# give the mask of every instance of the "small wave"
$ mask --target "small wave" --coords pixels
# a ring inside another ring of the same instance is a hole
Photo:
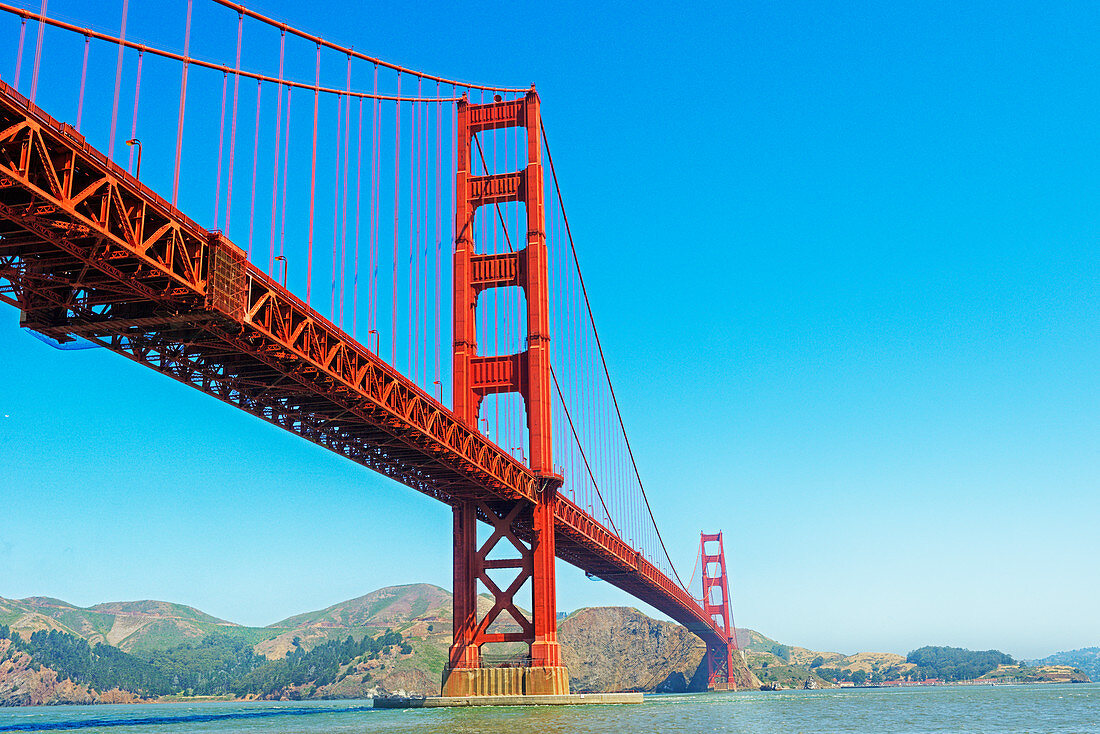
[[[256,719],[278,716],[311,715],[327,713],[351,713],[373,711],[371,706],[348,708],[329,708],[325,707],[281,708],[243,712],[210,713],[204,714],[199,713],[180,716],[153,716],[129,718],[92,718],[75,721],[33,722],[10,724],[0,724],[0,732],[52,731],[107,727],[206,722],[227,720]]]

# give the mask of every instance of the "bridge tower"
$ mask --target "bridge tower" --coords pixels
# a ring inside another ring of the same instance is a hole
[[[728,585],[722,536],[720,532],[715,534],[702,533],[700,546],[703,596],[702,603],[705,614],[719,627],[727,641],[725,646],[707,645],[708,687],[712,690],[735,690],[736,678],[733,662],[733,651],[737,648],[736,631],[731,622]]]
[[[454,321],[453,388],[455,415],[471,429],[477,431],[481,402],[488,394],[519,393],[525,401],[531,470],[541,479],[538,501],[496,505],[480,500],[459,501],[454,508],[454,637],[442,685],[443,696],[568,694],[569,684],[556,635],[556,611],[554,502],[563,477],[554,474],[552,460],[548,274],[539,99],[533,88],[523,98],[473,105],[464,98],[457,104],[457,150],[453,314]],[[522,288],[527,300],[526,350],[515,355],[481,356],[477,349],[476,308],[479,295],[488,289],[511,286]],[[526,205],[526,239],[521,250],[498,254],[478,253],[473,236],[474,215],[479,207],[518,200]],[[472,145],[478,132],[513,127],[526,129],[527,163],[523,170],[472,176]],[[480,649],[484,643],[525,642],[530,654],[525,667],[486,668]],[[532,620],[528,620],[516,605],[515,594],[530,579],[532,592]],[[478,620],[476,582],[481,581],[495,599],[490,610]],[[502,590],[489,576],[487,570],[515,568],[518,576]],[[513,619],[520,631],[490,633],[489,628],[503,613]],[[511,545],[519,558],[489,559],[488,555],[498,544]],[[479,547],[476,524],[479,519],[493,526],[491,536]]]

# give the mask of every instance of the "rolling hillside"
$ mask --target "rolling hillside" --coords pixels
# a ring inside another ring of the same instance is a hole
[[[1089,647],[1068,651],[1062,651],[1032,662],[1035,665],[1049,665],[1070,666],[1078,668],[1086,673],[1095,681],[1100,680],[1100,647]]]
[[[427,583],[382,588],[362,596],[316,611],[299,614],[269,626],[274,628],[293,629],[313,627],[343,627],[348,628],[389,627],[401,632],[401,627],[420,622],[425,624],[440,623],[450,624],[450,614],[451,594],[442,588]]]
[[[216,618],[186,605],[150,600],[102,603],[84,609],[61,600],[47,597],[31,597],[19,600],[0,598],[0,622],[26,638],[38,630],[58,630],[87,640],[90,644],[107,643],[126,652],[140,652],[165,649],[187,642],[200,640],[215,631],[243,639],[254,644],[277,635],[281,631],[270,628],[249,628]]]
[[[254,652],[274,661],[351,638],[358,640],[392,630],[402,635],[412,652],[362,661],[340,673],[335,681],[301,688],[310,697],[360,697],[383,691],[436,694],[451,640],[451,593],[429,583],[387,587],[319,610],[296,615],[264,628],[245,628],[183,605],[152,601],[104,603],[83,609],[57,599],[34,598],[19,600],[0,599],[0,624],[7,624],[24,639],[39,630],[56,630],[82,638],[92,645],[103,642],[142,656],[175,648],[182,643],[199,644],[204,640],[227,637],[249,642]],[[703,650],[695,637],[674,623],[655,620],[631,608],[585,608],[570,615],[559,624],[559,634],[575,691],[648,690],[685,691],[704,686]],[[521,645],[501,645],[488,653],[503,656],[520,651]],[[742,672],[743,684],[753,688],[758,684],[746,668]],[[478,599],[481,614],[492,605],[487,597]],[[501,622],[503,629],[516,629],[514,621]]]
[[[187,657],[223,651],[227,662],[254,668],[268,662],[276,663],[333,647],[363,644],[364,637],[376,637],[392,629],[404,641],[382,655],[353,655],[353,663],[341,663],[328,680],[304,680],[292,693],[305,697],[364,697],[383,691],[437,694],[451,639],[451,593],[431,584],[412,584],[385,588],[318,610],[295,615],[263,628],[244,627],[181,604],[156,601],[112,602],[82,608],[54,598],[0,599],[0,623],[27,640],[33,632],[54,630],[84,639],[92,646],[102,642],[150,661],[159,656],[178,659],[181,672],[188,668]],[[575,692],[631,690],[687,691],[703,689],[705,673],[702,644],[682,627],[622,606],[578,609],[559,623],[559,636]],[[899,654],[862,652],[850,655],[785,645],[752,629],[737,629],[743,667],[739,674],[741,688],[827,686],[843,681],[905,677],[915,666]],[[1097,647],[1057,654],[1037,663],[1086,667],[1100,656]],[[1026,676],[1014,668],[997,671],[1007,677],[1043,680],[1080,680],[1080,672],[1032,669]],[[9,685],[15,676],[50,690],[48,678],[30,676],[29,661],[12,658],[6,664]],[[522,646],[504,646],[486,652],[505,657]],[[80,691],[68,691],[57,680],[53,687],[78,700]],[[491,606],[489,598],[479,599],[482,614]]]
[[[362,596],[336,604],[321,610],[299,614],[271,625],[273,636],[256,645],[257,652],[271,658],[280,658],[293,648],[295,639],[306,649],[325,641],[345,637],[349,634],[358,637],[364,634],[377,634],[390,628],[408,638],[430,641],[433,648],[442,645],[443,651],[433,656],[439,658],[441,671],[446,648],[450,643],[452,631],[451,594],[443,588],[429,584],[410,584],[383,588]],[[479,613],[484,614],[493,604],[486,595],[478,599]],[[499,629],[511,631],[519,628],[513,623],[505,623]]]

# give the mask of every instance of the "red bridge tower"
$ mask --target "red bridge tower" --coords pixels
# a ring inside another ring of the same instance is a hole
[[[515,392],[525,398],[531,470],[542,480],[538,501],[493,504],[480,500],[460,501],[454,508],[454,637],[442,687],[443,696],[522,694],[568,694],[569,684],[556,635],[556,611],[554,502],[563,477],[554,474],[552,460],[548,277],[539,99],[533,88],[521,99],[473,105],[464,99],[457,104],[457,155],[454,272],[454,414],[470,428],[477,431],[480,406],[485,395]],[[513,355],[482,356],[477,353],[476,305],[482,290],[513,286],[522,287],[527,299],[527,350]],[[473,239],[473,220],[478,207],[519,200],[526,206],[526,241],[522,250],[499,254],[478,254]],[[472,140],[479,131],[523,126],[527,136],[527,166],[519,171],[472,176],[470,161]],[[529,646],[529,664],[523,667],[483,668],[481,645],[498,642],[526,642]],[[530,579],[532,594],[532,620],[528,620],[516,605],[515,594]],[[495,602],[482,619],[477,618],[477,581],[490,590]],[[503,590],[491,580],[488,569],[517,568],[517,577]],[[503,613],[512,618],[521,631],[489,632],[489,628]],[[491,551],[503,541],[517,550],[518,558],[487,559]],[[479,519],[492,525],[493,533],[479,548],[476,524]],[[516,535],[531,538],[527,544]]]
[[[707,644],[708,687],[713,690],[735,690],[736,678],[733,662],[733,651],[737,648],[736,631],[732,624],[722,533],[714,534],[701,533],[700,543],[703,594],[702,605],[705,613],[721,630],[729,642],[725,647],[719,647]],[[708,544],[714,544],[718,547],[711,546],[708,553]]]

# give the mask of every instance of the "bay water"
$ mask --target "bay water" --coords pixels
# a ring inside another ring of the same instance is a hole
[[[493,734],[661,732],[797,733],[826,732],[865,733],[973,732],[982,734],[1100,732],[1100,684],[1049,684],[1008,686],[950,686],[891,689],[874,688],[804,691],[718,693],[647,696],[643,705],[591,706],[487,707],[459,709],[374,710],[369,701],[265,702],[216,702],[139,705],[31,707],[0,709],[0,732],[97,731],[114,734],[207,733],[295,734],[401,732],[441,734],[489,733]]]

